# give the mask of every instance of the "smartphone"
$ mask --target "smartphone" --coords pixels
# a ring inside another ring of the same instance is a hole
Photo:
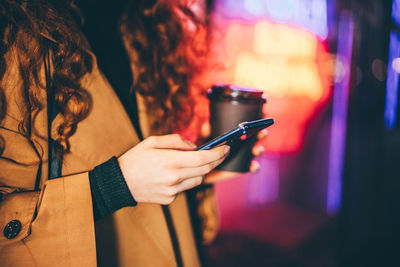
[[[274,121],[271,117],[266,119],[262,119],[248,122],[243,122],[238,124],[238,126],[230,131],[223,134],[219,136],[204,144],[196,149],[197,151],[210,149],[218,145],[223,144],[231,145],[236,142],[240,141],[244,136],[247,138],[257,133],[261,130],[266,128],[274,124]]]

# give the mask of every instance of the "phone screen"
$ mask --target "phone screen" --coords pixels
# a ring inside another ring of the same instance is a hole
[[[204,144],[196,149],[197,151],[210,149],[218,145],[225,144],[229,145],[237,141],[241,140],[241,137],[245,135],[248,137],[252,136],[257,133],[261,130],[266,128],[274,124],[274,120],[271,118],[263,119],[254,121],[246,122],[239,123],[238,127],[235,128],[219,136]]]

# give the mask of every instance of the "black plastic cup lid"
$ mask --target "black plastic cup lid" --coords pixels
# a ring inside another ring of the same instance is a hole
[[[265,103],[266,99],[263,93],[263,91],[252,88],[240,87],[240,86],[225,84],[218,84],[211,87],[208,91],[208,97],[210,100],[221,101],[229,101],[248,102],[252,102]]]

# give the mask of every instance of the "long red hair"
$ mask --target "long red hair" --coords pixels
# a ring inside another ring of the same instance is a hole
[[[43,67],[46,58],[50,56],[51,68],[50,79],[54,92],[56,104],[63,118],[62,122],[57,129],[59,136],[56,141],[68,152],[69,148],[68,138],[75,133],[78,123],[88,116],[91,105],[91,98],[89,94],[80,84],[80,80],[84,75],[92,70],[92,57],[86,51],[84,42],[79,33],[76,21],[79,16],[70,1],[45,0],[27,1],[12,1],[6,0],[0,2],[0,124],[7,114],[7,102],[3,79],[7,71],[7,66],[15,63],[10,60],[17,60],[18,71],[22,82],[21,88],[14,89],[18,93],[22,94],[25,102],[23,106],[24,115],[19,124],[18,133],[22,135],[32,143],[31,137],[35,130],[32,126],[39,111],[43,109],[45,104],[40,94],[40,90],[49,88],[39,74]],[[0,155],[4,151],[6,144],[4,140],[0,135]],[[12,130],[4,127],[0,126],[5,130]]]
[[[204,61],[207,50],[206,40],[207,36],[206,26],[196,16],[189,7],[191,1],[144,0],[130,1],[128,11],[122,18],[122,32],[128,36],[130,46],[133,51],[132,60],[135,67],[134,89],[145,98],[147,109],[150,109],[155,118],[152,125],[152,133],[157,134],[181,130],[187,127],[193,118],[195,102],[195,98],[205,94],[203,86],[195,82],[195,78],[204,68]]]

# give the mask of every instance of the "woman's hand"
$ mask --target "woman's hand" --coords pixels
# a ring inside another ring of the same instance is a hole
[[[207,174],[223,161],[229,153],[229,146],[221,146],[210,150],[200,151],[192,151],[197,147],[189,141],[183,139],[177,134],[155,137],[149,137],[125,153],[118,159],[123,175],[132,194],[137,202],[142,202],[162,204],[170,204],[175,198],[178,193],[192,188],[203,183],[203,176]]]

